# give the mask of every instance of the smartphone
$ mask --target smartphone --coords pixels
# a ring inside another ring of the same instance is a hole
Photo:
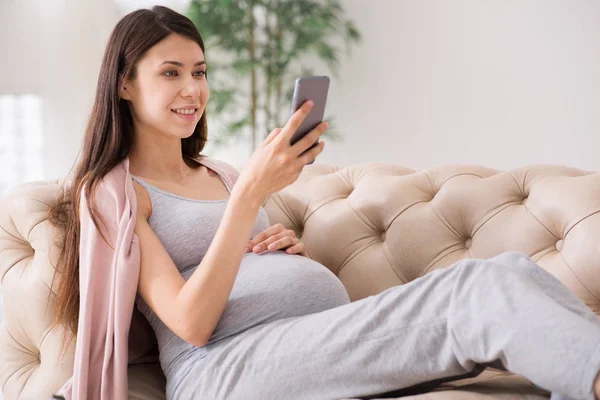
[[[330,82],[329,76],[311,76],[309,77],[301,77],[296,79],[295,84],[290,113],[291,116],[306,100],[312,100],[314,104],[308,116],[303,121],[291,138],[290,145],[294,144],[308,133],[323,121],[327,96]],[[320,142],[318,138],[306,151],[310,150]],[[307,165],[314,163],[314,159],[307,163]]]

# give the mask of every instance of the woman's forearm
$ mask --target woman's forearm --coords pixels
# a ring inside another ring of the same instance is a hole
[[[225,308],[236,278],[244,251],[245,246],[250,238],[262,200],[251,195],[241,187],[234,187],[218,229],[202,261],[178,293],[176,304],[184,313],[186,320],[184,326],[185,335],[195,346],[203,346],[207,343],[218,323]]]

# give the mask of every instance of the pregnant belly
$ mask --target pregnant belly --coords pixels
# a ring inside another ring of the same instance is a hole
[[[320,263],[303,256],[286,254],[283,250],[259,254],[249,253],[244,255],[226,307],[218,324],[209,341],[211,343],[242,332],[257,325],[285,318],[294,317],[322,311],[349,303],[350,299],[343,285],[332,272]]]

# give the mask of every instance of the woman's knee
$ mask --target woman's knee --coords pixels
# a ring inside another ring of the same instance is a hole
[[[499,256],[489,259],[476,259],[464,260],[459,265],[462,274],[466,275],[464,279],[472,279],[478,282],[485,282],[489,281],[494,282],[500,282],[504,280],[512,280],[526,274],[526,272],[517,268],[511,268],[500,259],[496,258]]]
[[[532,266],[536,266],[534,261],[529,257],[525,254],[517,251],[506,251],[490,259],[507,266],[511,266],[522,265],[530,267]]]

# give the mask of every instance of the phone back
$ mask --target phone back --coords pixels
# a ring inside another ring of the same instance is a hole
[[[295,83],[294,95],[291,106],[290,115],[294,113],[305,101],[312,100],[314,105],[309,114],[303,121],[290,140],[291,146],[303,137],[323,121],[328,91],[330,82],[330,78],[326,76],[314,76],[298,78]],[[318,138],[307,150],[309,150],[318,144]],[[311,164],[315,161],[313,160],[307,164]]]

